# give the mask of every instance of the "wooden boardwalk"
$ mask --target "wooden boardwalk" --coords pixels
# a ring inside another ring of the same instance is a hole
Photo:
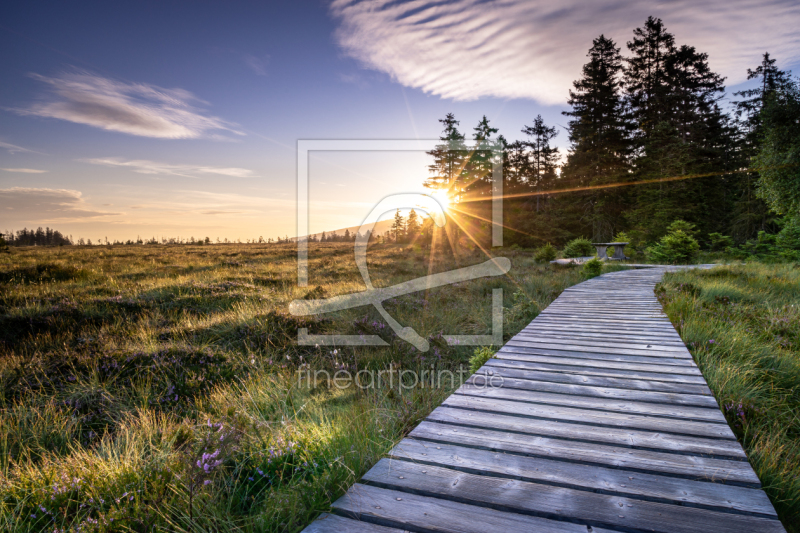
[[[324,514],[304,531],[311,533],[346,532],[591,532],[784,532],[773,508],[691,356],[652,293],[665,268],[612,272],[569,288],[466,383],[432,413],[332,506],[334,514]]]

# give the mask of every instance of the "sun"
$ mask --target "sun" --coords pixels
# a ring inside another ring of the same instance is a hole
[[[430,193],[430,196],[437,200],[444,210],[447,211],[451,204],[451,200],[449,196],[448,191],[444,189],[440,189]]]

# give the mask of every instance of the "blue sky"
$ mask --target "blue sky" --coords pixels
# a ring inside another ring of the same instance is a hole
[[[604,32],[622,45],[649,14],[661,17],[679,41],[709,53],[712,67],[728,77],[729,93],[768,49],[784,68],[800,71],[800,10],[794,1],[770,0],[760,3],[713,0],[700,6],[696,2],[566,1],[560,3],[457,0],[450,2],[142,2],[16,3],[5,8],[0,27],[0,183],[0,230],[46,224],[78,237],[120,239],[155,236],[252,238],[295,234],[295,151],[297,139],[406,139],[438,137],[440,117],[452,110],[468,133],[484,113],[511,141],[540,112],[549,124],[566,124],[562,115],[570,82],[577,76],[592,38]],[[311,231],[357,225],[383,194],[419,191],[427,162],[423,154],[319,153],[311,163]],[[563,130],[556,141],[567,147]]]

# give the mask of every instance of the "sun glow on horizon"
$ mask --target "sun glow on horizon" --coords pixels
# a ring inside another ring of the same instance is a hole
[[[437,201],[441,206],[444,211],[448,211],[451,204],[451,199],[450,199],[448,191],[444,189],[439,189],[428,194]]]

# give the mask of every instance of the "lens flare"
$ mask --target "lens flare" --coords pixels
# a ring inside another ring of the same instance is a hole
[[[447,190],[442,189],[430,193],[430,196],[437,200],[444,210],[446,211],[450,208],[451,200]]]

